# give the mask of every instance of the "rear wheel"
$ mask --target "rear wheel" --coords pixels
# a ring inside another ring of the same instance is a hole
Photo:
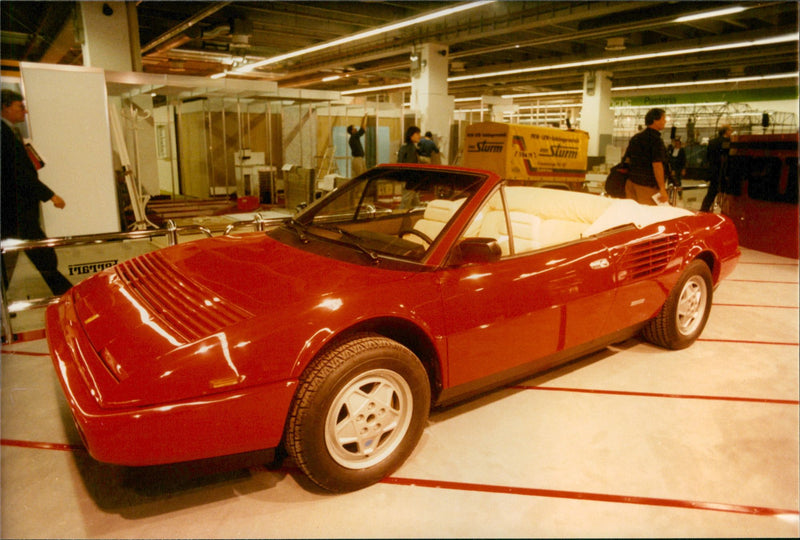
[[[659,314],[646,325],[642,332],[645,339],[657,345],[674,350],[685,348],[692,344],[703,331],[709,316],[713,294],[711,273],[706,263],[700,260],[695,260],[687,266],[680,278],[668,297]]]
[[[409,349],[394,341],[375,335],[363,335],[336,347],[320,356],[304,373],[291,409],[286,432],[286,449],[306,475],[318,485],[330,491],[341,492],[359,489],[377,482],[397,469],[411,453],[421,436],[430,409],[430,389],[426,371],[419,360]]]

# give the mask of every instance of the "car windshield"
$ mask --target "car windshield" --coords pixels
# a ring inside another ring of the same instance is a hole
[[[351,245],[373,258],[382,255],[417,261],[422,259],[462,206],[480,187],[486,179],[485,175],[467,172],[430,168],[378,167],[345,184],[297,215],[292,222],[298,233],[331,238],[331,233],[335,234],[334,240]]]

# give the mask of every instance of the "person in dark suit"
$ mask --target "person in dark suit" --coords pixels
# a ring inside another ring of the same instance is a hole
[[[732,132],[731,126],[727,125],[722,125],[718,131],[718,136],[710,141],[707,148],[707,155],[709,166],[709,185],[707,193],[701,204],[700,212],[711,212],[717,195],[723,182],[727,175],[727,169],[730,150],[730,139]]]
[[[46,238],[40,224],[40,203],[50,201],[59,209],[65,208],[65,201],[39,180],[37,170],[27,152],[16,125],[24,120],[26,112],[22,95],[12,90],[2,88],[2,175],[0,179],[2,206],[2,218],[0,236],[4,239],[40,240]],[[61,295],[71,287],[71,283],[57,270],[57,257],[54,248],[41,248],[25,252],[41,274],[54,295]],[[3,276],[3,287],[7,289],[16,263],[18,251],[3,256],[4,269]]]

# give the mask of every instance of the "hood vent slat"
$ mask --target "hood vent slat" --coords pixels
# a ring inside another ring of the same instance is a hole
[[[117,274],[125,285],[152,314],[165,322],[188,341],[200,339],[235,323],[250,317],[250,313],[218,297],[209,289],[182,276],[157,252],[151,252],[116,265]]]

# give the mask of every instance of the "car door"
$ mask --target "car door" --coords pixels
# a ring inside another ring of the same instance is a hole
[[[606,318],[614,297],[613,274],[605,245],[595,239],[586,239],[546,249],[519,254],[509,253],[498,261],[443,269],[440,276],[448,347],[448,386],[456,386],[517,368],[544,366],[555,354],[588,342],[604,334]],[[467,227],[466,235],[471,236],[476,232]],[[496,199],[486,204],[500,206]]]

